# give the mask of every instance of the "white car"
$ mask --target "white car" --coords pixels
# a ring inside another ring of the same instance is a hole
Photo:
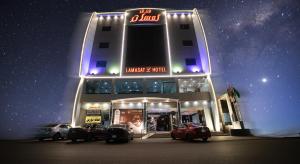
[[[68,124],[49,124],[44,126],[40,128],[39,128],[38,132],[35,137],[39,140],[41,141],[48,138],[52,138],[54,140],[64,139],[67,138],[67,133],[68,135],[69,129],[72,127]]]

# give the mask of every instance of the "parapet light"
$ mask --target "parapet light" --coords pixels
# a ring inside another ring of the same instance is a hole
[[[110,20],[111,18],[111,16],[109,14],[106,18],[108,19],[106,20]]]
[[[117,14],[116,16],[115,14],[114,19],[117,20],[118,18]]]
[[[181,73],[183,71],[182,67],[178,66],[174,66],[173,68],[173,72],[176,73]]]
[[[98,74],[100,72],[96,69],[91,69],[90,74],[93,75]]]
[[[201,72],[200,71],[199,67],[193,67],[192,70],[192,72],[197,73]]]
[[[116,67],[112,67],[109,69],[109,73],[113,75],[115,75],[119,73],[119,69]]]

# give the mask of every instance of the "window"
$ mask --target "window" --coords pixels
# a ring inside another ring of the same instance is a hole
[[[187,66],[196,65],[196,59],[194,58],[187,58],[186,57],[185,62]]]
[[[183,40],[182,42],[183,46],[193,46],[193,44],[192,40]]]
[[[176,85],[175,81],[164,81],[162,82],[163,88],[163,93],[176,93]]]
[[[89,94],[110,94],[112,90],[112,81],[110,80],[88,80],[86,83],[86,93]]]
[[[102,29],[102,31],[111,31],[111,26],[103,26]]]
[[[60,125],[60,128],[68,128],[68,126],[66,125]]]
[[[105,68],[107,63],[106,61],[97,61],[96,63],[96,67],[100,67]]]
[[[180,24],[180,29],[183,30],[188,30],[189,28],[189,24]]]
[[[140,79],[129,79],[127,80],[120,80],[116,81],[116,93],[119,94],[139,94],[143,93],[143,81]]]
[[[197,92],[208,92],[207,88],[206,90],[207,83],[206,79],[202,78],[192,78],[190,79],[178,79],[179,91],[179,93]]]
[[[109,48],[109,42],[102,42],[99,44],[99,48]]]
[[[161,92],[162,90],[162,81],[160,80],[148,80],[146,86],[147,84],[147,93],[163,93]]]

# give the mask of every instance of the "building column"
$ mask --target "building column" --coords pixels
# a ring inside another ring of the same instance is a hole
[[[144,120],[144,130],[147,134],[148,133],[147,124],[147,110],[146,112],[147,107],[147,103],[146,102],[142,103],[144,104],[143,112]]]

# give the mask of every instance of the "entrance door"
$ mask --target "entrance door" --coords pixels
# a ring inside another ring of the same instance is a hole
[[[154,132],[159,131],[170,131],[171,129],[171,118],[169,114],[167,113],[147,113],[147,119],[148,131]]]

